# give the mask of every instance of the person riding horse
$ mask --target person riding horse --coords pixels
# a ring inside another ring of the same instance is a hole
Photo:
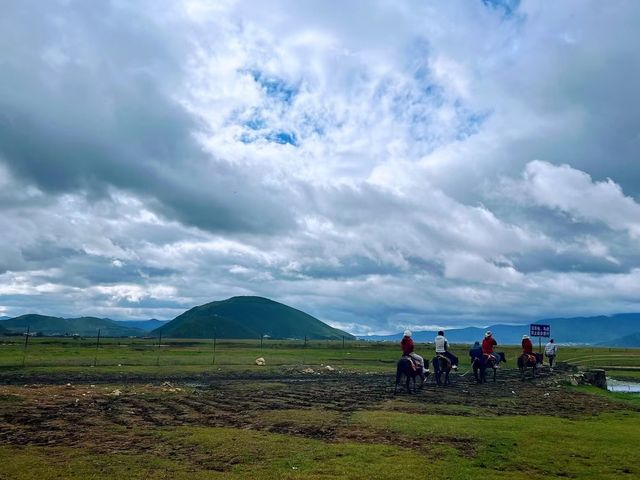
[[[476,341],[471,349],[470,349],[469,354],[471,358],[471,366],[475,378],[478,383],[482,383],[487,381],[486,376],[486,370],[493,369],[493,381],[496,381],[497,362],[506,362],[506,357],[504,352],[495,352],[488,356],[484,354],[480,342]]]
[[[402,377],[406,378],[406,388],[408,393],[417,393],[416,377],[421,378],[420,389],[423,386],[429,373],[428,364],[422,357],[414,353],[414,343],[411,337],[412,334],[410,330],[406,330],[400,343],[402,349],[403,355],[397,364],[395,389],[393,393],[397,393]],[[413,389],[410,388],[412,383]]]
[[[440,330],[434,340],[436,356],[443,356],[449,359],[451,363],[453,370],[457,370],[458,366],[458,358],[453,354],[449,350],[449,345],[447,340],[444,335],[444,331]]]
[[[521,344],[522,348],[522,353],[517,362],[518,367],[521,373],[521,379],[525,380],[525,369],[530,367],[532,370],[532,375],[535,379],[536,372],[536,368],[542,361],[542,355],[533,352],[533,345],[527,334],[523,335]]]
[[[522,335],[522,340],[521,345],[523,354],[529,356],[535,360],[537,364],[542,364],[542,358],[541,354],[534,353],[533,349],[533,345],[528,335]]]
[[[428,372],[425,367],[424,358],[414,352],[414,343],[412,339],[412,332],[408,329],[404,331],[404,335],[400,343],[402,348],[403,356],[408,357],[412,360],[415,366],[420,369],[423,375],[427,374]]]
[[[476,381],[481,382],[483,378],[485,367],[485,361],[483,353],[482,348],[479,341],[476,341],[473,346],[469,351],[469,355],[471,360],[471,366],[473,370]]]
[[[487,331],[485,334],[485,337],[482,342],[482,349],[485,360],[485,363],[489,361],[493,362],[497,369],[500,361],[500,356],[494,354],[494,347],[498,345],[496,340],[494,338],[491,331]]]

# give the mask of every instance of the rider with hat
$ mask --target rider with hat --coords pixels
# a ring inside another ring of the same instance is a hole
[[[404,331],[404,335],[400,343],[402,348],[403,356],[410,357],[413,361],[417,368],[422,368],[423,374],[427,374],[427,370],[424,367],[424,361],[423,357],[415,353],[414,352],[414,343],[412,339],[412,332],[408,329]]]
[[[440,330],[435,338],[434,342],[436,355],[440,355],[445,357],[449,359],[454,370],[457,370],[458,358],[448,350],[449,345],[447,340],[444,335],[444,331]]]
[[[492,356],[495,360],[496,367],[500,361],[500,357],[494,354],[493,348],[497,345],[497,341],[494,339],[491,331],[487,331],[485,334],[485,337],[482,342],[482,348],[483,354],[487,357]]]

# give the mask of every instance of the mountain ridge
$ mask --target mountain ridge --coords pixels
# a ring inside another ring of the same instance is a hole
[[[640,339],[640,313],[621,313],[609,315],[547,318],[534,321],[533,324],[549,324],[551,328],[551,337],[559,343],[568,343],[592,345],[611,345],[621,338],[638,334]],[[467,327],[455,329],[445,329],[445,334],[451,343],[471,343],[477,340],[481,340],[486,330],[491,330],[499,343],[508,344],[519,344],[523,334],[529,334],[529,323],[516,325],[497,324],[486,327]],[[421,342],[432,342],[437,333],[435,330],[413,331],[413,340]],[[402,333],[379,336],[360,336],[361,339],[379,341],[400,341]],[[640,341],[636,344],[627,346],[640,346]],[[634,337],[626,339],[626,341],[633,341]]]
[[[103,318],[91,317],[63,318],[37,314],[27,314],[1,321],[1,326],[10,332],[17,333],[25,332],[28,327],[33,334],[40,333],[47,335],[67,335],[96,336],[99,328],[101,336],[138,336],[144,334],[143,330],[121,325],[112,320]]]
[[[154,319],[142,320],[115,320],[116,323],[130,327],[139,329],[145,332],[149,332],[164,325],[170,321],[168,320],[160,320],[153,318]]]
[[[163,326],[152,331],[152,333],[175,338],[234,338],[258,338],[264,335],[275,338],[339,339],[343,338],[351,339],[356,338],[348,333],[332,327],[305,312],[267,298],[255,296],[238,296],[193,307]]]

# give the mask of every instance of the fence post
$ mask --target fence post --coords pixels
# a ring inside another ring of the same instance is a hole
[[[262,352],[263,346],[263,342],[264,334],[261,334],[260,339],[260,349]]]
[[[100,335],[101,331],[102,330],[98,329],[97,339],[96,346],[96,350],[94,360],[94,367],[96,367],[97,366],[97,362],[98,350],[100,342]]]
[[[159,337],[157,351],[157,355],[156,366],[159,366],[159,360],[160,352],[162,337],[162,331],[159,332]]]
[[[26,358],[26,354],[27,350],[28,342],[30,331],[30,325],[28,325],[27,331],[25,337],[25,341],[23,353],[22,367],[24,368],[25,366]]]
[[[215,365],[216,355],[216,332],[214,328],[213,346],[213,352],[212,361],[212,365]]]

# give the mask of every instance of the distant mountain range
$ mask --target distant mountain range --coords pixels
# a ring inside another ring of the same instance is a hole
[[[116,321],[118,324],[130,327],[139,329],[145,332],[149,332],[164,325],[170,321],[164,320],[151,319],[149,320],[122,320]]]
[[[114,337],[125,336],[140,336],[145,333],[143,330],[123,325],[118,322],[108,319],[92,317],[66,318],[57,317],[34,314],[29,314],[1,321],[0,326],[10,332],[24,332],[29,328],[30,332],[51,336],[56,335],[67,335],[96,336],[99,329],[102,336],[110,336]]]
[[[253,296],[237,296],[226,300],[213,302],[192,308],[165,325],[153,331],[152,333],[174,338],[232,338],[236,339],[259,338],[264,335],[281,339],[291,338],[328,339],[355,338],[350,334],[334,328],[306,313],[278,302],[266,298]]]
[[[602,346],[619,347],[625,347],[629,348],[634,347],[640,347],[640,332],[636,333],[630,334],[602,344]]]
[[[67,335],[96,336],[99,328],[102,336],[124,337],[152,335],[179,338],[214,338],[258,338],[262,335],[277,338],[342,339],[354,339],[353,335],[331,327],[314,317],[294,308],[265,298],[253,296],[239,296],[194,307],[170,321],[153,319],[140,321],[136,320],[118,321],[94,317],[64,318],[33,314],[24,315],[14,318],[0,317],[0,333],[22,333],[29,327],[31,332],[50,336]],[[605,346],[640,347],[640,313],[627,313],[606,316],[540,319],[534,323],[551,325],[551,333],[556,342],[563,344],[581,344]],[[519,344],[524,333],[529,334],[529,324],[513,325],[496,324],[486,327],[470,327],[446,330],[446,336],[451,343],[470,343],[482,339],[486,330],[491,330],[500,344]],[[419,342],[432,342],[437,331],[413,331],[413,339]],[[366,340],[387,341],[400,341],[402,333],[392,335],[359,337]]]
[[[551,326],[551,337],[559,343],[585,344],[613,346],[640,346],[640,313],[626,313],[607,316],[561,318],[544,319],[533,322],[539,324],[547,324]],[[472,343],[477,340],[481,340],[487,330],[491,330],[498,342],[502,344],[520,344],[523,334],[529,334],[529,324],[517,325],[505,325],[499,324],[482,328],[474,327],[469,327],[457,329],[446,329],[445,334],[450,343]],[[438,331],[414,331],[412,337],[414,341],[423,342],[432,342]],[[399,341],[402,337],[402,332],[393,335],[379,336],[369,336],[359,337],[367,340],[388,341]]]
[[[258,338],[263,335],[281,339],[295,338],[324,339],[355,339],[352,335],[332,327],[301,311],[286,305],[265,298],[252,296],[241,296],[194,307],[170,321],[163,321],[155,319],[143,321],[114,321],[109,319],[92,317],[64,318],[33,314],[24,315],[0,321],[0,334],[5,330],[11,333],[24,333],[29,327],[31,332],[50,336],[67,335],[96,336],[99,328],[101,336],[122,337],[151,335],[178,338],[231,338],[235,339]]]

